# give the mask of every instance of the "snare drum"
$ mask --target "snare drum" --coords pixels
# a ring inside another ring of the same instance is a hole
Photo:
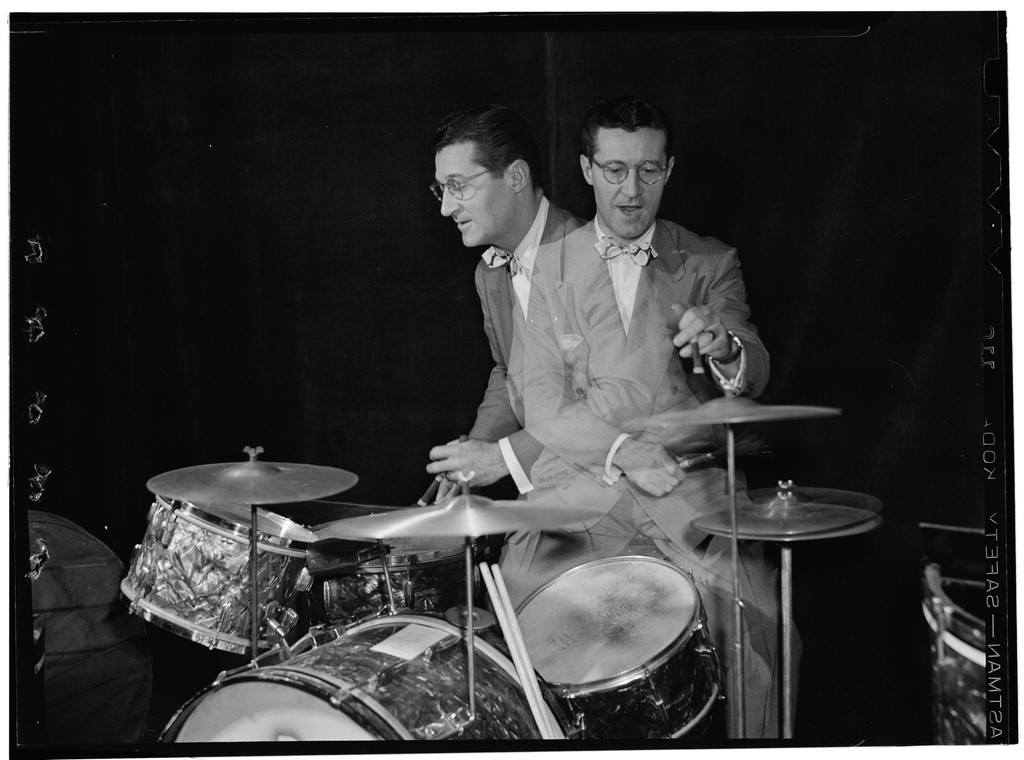
[[[346,629],[338,627],[308,634],[286,653],[268,652],[249,665],[224,675],[179,710],[160,736],[163,742],[497,739],[540,739],[540,735],[513,666],[499,651],[476,636],[474,666],[475,720],[469,722],[466,647],[462,631],[439,618],[405,614],[372,619]]]
[[[705,627],[701,602],[693,582],[682,570],[665,561],[639,556],[622,556],[592,562],[569,570],[532,593],[516,611],[530,658],[549,692],[557,698],[574,725],[565,727],[570,738],[594,739],[671,738],[702,735],[720,695],[720,678],[716,654]]]
[[[396,607],[421,613],[441,615],[465,596],[464,543],[459,539],[388,539],[390,550],[386,557],[388,574]],[[322,593],[326,622],[330,625],[344,625],[389,611],[389,601],[381,557],[359,563],[352,569],[337,573],[323,581]],[[306,558],[314,577],[319,574],[311,557]]]
[[[237,507],[238,519],[214,515],[197,505],[157,496],[148,516],[149,524],[143,542],[134,548],[127,577],[121,582],[121,591],[132,611],[150,622],[213,649],[243,654],[251,650],[250,525],[243,521],[248,507]],[[308,530],[266,510],[259,510],[257,526],[257,582],[261,631],[271,618],[286,632],[294,623],[293,603],[300,588],[306,588],[305,553]],[[217,511],[230,515],[228,508],[217,507]],[[267,641],[260,641],[261,648],[272,645]]]
[[[973,598],[982,599],[982,583],[942,577],[939,564],[928,564],[923,572],[923,613],[932,633],[931,648],[933,713],[935,743],[953,745],[985,743],[986,738],[985,691],[985,650],[986,636],[984,622],[965,608]]]

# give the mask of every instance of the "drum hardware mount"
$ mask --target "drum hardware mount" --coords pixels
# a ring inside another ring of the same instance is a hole
[[[445,619],[452,624],[460,628],[466,628],[468,623],[468,613],[466,605],[457,605],[447,609],[444,615]],[[478,631],[485,630],[493,627],[496,622],[494,615],[485,609],[475,608],[473,611],[474,628]]]
[[[388,604],[391,615],[397,614],[393,588],[392,588],[387,559],[388,552],[390,547],[385,546],[382,539],[377,539],[377,547],[380,552],[381,566],[384,578],[384,584],[387,592]]]
[[[343,685],[336,690],[328,699],[329,703],[336,708],[340,706],[345,701],[350,698],[355,688],[353,685]],[[373,689],[371,687],[371,694]]]
[[[475,720],[466,707],[461,707],[455,712],[440,716],[440,720],[425,726],[413,728],[409,731],[418,739],[431,740],[442,740],[460,733]]]
[[[657,713],[659,718],[666,723],[670,722],[671,717],[663,699],[661,697],[652,679],[652,674],[648,671],[644,677],[647,684],[651,692],[645,697],[645,701],[652,706]]]

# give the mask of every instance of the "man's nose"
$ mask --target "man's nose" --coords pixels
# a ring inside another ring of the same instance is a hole
[[[639,169],[631,169],[620,187],[620,192],[630,198],[638,197],[642,192],[642,185],[639,178]]]
[[[447,217],[452,215],[459,207],[459,204],[446,189],[442,193],[441,210],[442,215]]]

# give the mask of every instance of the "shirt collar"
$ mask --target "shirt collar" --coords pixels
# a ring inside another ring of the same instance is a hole
[[[637,244],[648,243],[652,241],[655,228],[656,222],[653,222],[646,232],[640,237],[630,242],[630,244],[637,243]],[[610,235],[604,232],[596,216],[594,222],[596,232],[599,242],[603,237],[608,237],[616,241],[622,247],[626,247],[626,244],[618,240],[614,235]]]
[[[541,243],[550,205],[546,197],[542,196],[535,218],[529,230],[512,254],[527,273],[532,273],[533,266]],[[490,266],[491,253],[494,248],[493,246],[483,253],[482,257]]]
[[[513,255],[518,259],[521,266],[528,271],[532,271],[543,234],[550,204],[543,195],[533,223],[526,235],[517,247]]]

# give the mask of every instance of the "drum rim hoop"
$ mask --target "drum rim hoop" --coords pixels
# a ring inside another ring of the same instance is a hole
[[[173,514],[180,514],[182,518],[196,526],[249,545],[251,530],[249,526],[211,514],[203,510],[201,506],[182,500],[168,500],[158,494],[155,498]],[[308,543],[273,535],[257,529],[257,548],[262,547],[270,552],[292,557],[305,559],[305,548]]]
[[[218,631],[192,622],[165,610],[143,598],[133,595],[135,591],[126,576],[121,582],[121,594],[131,609],[135,610],[145,620],[159,627],[184,637],[195,643],[201,644],[210,648],[237,654],[248,654],[251,648],[248,640]],[[268,649],[272,644],[261,639],[258,643],[265,643]]]
[[[323,702],[354,722],[369,733],[379,733],[375,727],[367,725],[366,716],[341,709],[330,701],[332,690],[336,693],[339,685],[312,669],[279,667],[272,671],[265,670],[261,673],[259,665],[251,663],[221,675],[187,702],[174,714],[161,734],[160,741],[164,743],[167,732],[176,725],[179,733],[182,727],[179,723],[188,719],[203,703],[209,694],[228,685],[257,682],[270,683],[296,689],[315,698],[322,698]],[[415,738],[383,705],[359,688],[352,688],[349,693],[355,698],[351,705],[360,705],[394,731],[396,736],[374,736],[373,738],[384,741],[399,740],[411,740]]]

